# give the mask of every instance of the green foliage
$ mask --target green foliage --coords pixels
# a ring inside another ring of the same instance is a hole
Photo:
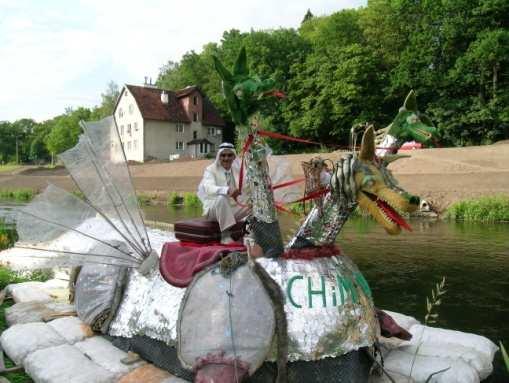
[[[167,206],[175,206],[182,205],[184,201],[184,200],[183,196],[176,192],[170,192],[167,197]]]
[[[196,193],[189,192],[185,192],[187,193],[184,193],[183,202],[184,200],[184,206],[189,207],[197,208],[201,208],[202,206],[201,202]]]
[[[509,196],[499,195],[501,196],[493,196],[481,197],[476,199],[466,200],[455,203],[448,208],[445,214],[446,218],[462,221],[496,222],[509,221]]]
[[[36,270],[28,272],[17,272],[5,267],[0,266],[0,290],[4,289],[8,284],[21,283],[21,282],[36,281],[43,282],[48,280],[53,277],[53,272],[46,270]]]
[[[14,227],[14,226],[8,224],[3,220],[0,217],[0,250],[2,250],[6,249],[10,247],[17,241],[18,237],[17,233]]]
[[[19,189],[10,190],[8,189],[0,189],[0,200],[12,200],[20,202],[27,202],[31,200],[35,195],[35,191],[32,189],[25,188],[21,188]]]
[[[432,290],[432,294],[431,299],[428,297],[426,297],[426,313],[424,323],[425,325],[432,324],[436,323],[439,315],[435,312],[442,303],[441,298],[446,293],[445,286],[446,280],[444,276],[441,281],[442,282],[437,283]]]
[[[141,193],[137,193],[137,197],[139,205],[142,206],[148,206],[152,204],[156,197],[157,196]]]
[[[509,356],[502,342],[500,342],[500,348],[502,355],[503,360],[507,370],[509,373]]]

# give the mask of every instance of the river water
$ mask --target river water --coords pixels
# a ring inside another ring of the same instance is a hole
[[[438,310],[439,317],[436,326],[484,335],[496,343],[502,340],[509,349],[509,224],[482,224],[449,222],[434,220],[411,220],[413,231],[394,236],[390,236],[372,220],[358,218],[348,221],[337,240],[342,251],[356,262],[370,284],[377,307],[399,312],[416,317],[420,320],[424,319],[426,295],[431,297],[431,288],[445,276],[447,291]],[[180,219],[201,215],[197,209],[171,208],[151,206],[144,208],[146,219],[172,223]],[[487,382],[508,382],[509,373],[505,372],[499,352],[494,373]],[[298,224],[299,218],[289,215],[282,215],[281,224],[284,235],[289,235]],[[0,216],[12,207],[0,204]]]

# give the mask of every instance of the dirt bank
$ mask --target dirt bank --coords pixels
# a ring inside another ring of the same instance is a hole
[[[429,149],[400,152],[410,154],[411,158],[399,160],[390,166],[400,183],[406,190],[430,201],[440,210],[458,200],[486,195],[503,194],[509,195],[509,142],[505,141],[493,145],[462,148],[451,148]],[[169,191],[195,191],[201,177],[203,170],[210,160],[134,165],[130,166],[137,191],[165,196]],[[53,170],[43,169],[39,170],[32,167],[10,173],[0,173],[0,189],[11,188],[30,188],[41,190],[50,182],[72,191],[73,184],[65,169],[59,168]],[[311,154],[276,156],[275,160],[286,159],[291,165],[291,171],[294,177],[301,176],[300,162],[314,156]],[[334,152],[320,156],[337,160],[342,153]]]

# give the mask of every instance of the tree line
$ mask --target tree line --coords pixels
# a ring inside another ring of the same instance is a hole
[[[56,155],[72,147],[77,143],[78,137],[81,133],[80,121],[91,121],[98,120],[112,114],[117,99],[119,95],[119,86],[110,81],[105,92],[101,95],[102,101],[100,105],[92,108],[79,107],[75,109],[69,108],[64,113],[53,118],[39,123],[29,118],[24,118],[13,122],[5,121],[0,121],[0,164],[11,163],[33,163],[38,164],[54,162]]]
[[[349,129],[356,123],[373,122],[379,126],[389,124],[411,88],[416,91],[420,110],[428,115],[438,127],[440,144],[459,146],[491,143],[509,137],[509,2],[505,0],[369,0],[366,7],[339,11],[327,16],[315,17],[308,10],[298,29],[284,28],[271,30],[242,32],[234,29],[224,32],[221,42],[205,44],[201,52],[189,51],[177,62],[168,61],[161,69],[157,81],[158,86],[169,89],[180,89],[188,85],[198,85],[219,109],[225,120],[231,121],[222,95],[220,79],[214,69],[212,56],[216,56],[227,65],[232,66],[242,46],[246,46],[250,70],[264,77],[272,77],[287,96],[283,102],[268,101],[261,107],[262,122],[266,129],[322,142],[347,143]],[[49,161],[53,155],[74,145],[80,132],[79,119],[92,120],[111,114],[118,94],[118,87],[111,83],[100,106],[92,109],[78,108],[39,124],[29,119],[0,123],[0,162],[16,160],[16,150],[21,161]],[[299,144],[275,141],[270,144],[279,152],[304,150]]]
[[[346,144],[351,125],[363,122],[376,122],[380,127],[390,123],[410,89],[416,90],[420,110],[429,115],[438,128],[442,145],[462,145],[485,144],[509,137],[509,2],[500,0],[369,0],[366,7],[340,11],[327,16],[315,17],[308,11],[298,29],[241,32],[233,29],[224,33],[220,42],[206,44],[200,54],[190,50],[179,62],[168,62],[160,71],[158,85],[172,89],[192,84],[199,85],[228,119],[228,115],[221,91],[220,79],[213,69],[213,55],[231,67],[242,45],[246,47],[250,69],[260,75],[274,78],[287,97],[284,102],[268,103],[261,112],[267,128],[278,132],[325,142]],[[273,142],[279,152],[302,148],[297,145]]]

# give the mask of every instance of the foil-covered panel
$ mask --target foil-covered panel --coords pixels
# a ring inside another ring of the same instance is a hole
[[[246,154],[246,177],[250,187],[252,206],[252,215],[258,220],[268,223],[276,222],[277,218],[274,202],[274,197],[271,185],[267,160],[268,148],[260,143],[255,141]]]
[[[315,206],[308,215],[296,234],[285,247],[290,248],[295,248],[309,246],[318,246],[329,245],[334,243],[345,222],[347,221],[354,207],[340,203],[338,194],[328,192],[324,198],[322,208]]]
[[[353,262],[345,256],[321,258],[310,261],[260,258],[258,261],[281,287],[286,298],[285,309],[288,321],[289,353],[289,361],[305,360],[309,361],[331,356],[338,356],[374,343],[379,331],[368,284]],[[185,290],[168,285],[155,270],[148,278],[143,277],[135,271],[131,272],[129,284],[123,302],[111,327],[111,334],[129,337],[138,334],[146,335],[173,345],[176,341],[176,326],[179,309]],[[256,309],[248,299],[242,303],[247,316]],[[274,354],[268,359],[275,359]]]
[[[212,355],[219,355],[225,359],[236,359],[249,364],[250,374],[254,372],[264,361],[272,343],[275,324],[274,310],[271,301],[259,279],[248,264],[239,267],[230,274],[225,275],[219,271],[219,267],[213,266],[195,278],[189,287],[182,303],[181,313],[178,326],[179,330],[178,352],[180,360],[189,368],[194,367],[196,360]]]
[[[286,297],[285,310],[288,322],[289,361],[304,360],[309,361],[328,357],[339,356],[362,347],[370,346],[375,342],[379,329],[368,284],[354,263],[346,256],[326,258],[319,258],[312,261],[261,258],[257,261],[262,265],[281,287]]]

